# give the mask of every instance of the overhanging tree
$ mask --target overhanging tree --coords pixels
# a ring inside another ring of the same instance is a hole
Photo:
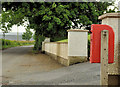
[[[28,27],[26,30],[27,31],[22,34],[22,39],[29,41],[32,37],[32,33],[33,34]]]
[[[106,10],[107,12],[107,7],[113,4],[114,3],[102,2],[9,2],[7,2],[2,3],[2,8],[6,8],[5,9],[2,14],[3,18],[3,24],[7,22],[9,26],[7,27],[10,27],[15,24],[19,25],[18,26],[22,24],[26,21],[28,20],[29,22],[28,26],[26,26],[35,30],[35,34],[36,38],[35,40],[35,44],[34,48],[38,50],[42,48],[41,47],[39,44],[40,44],[42,40],[39,40],[39,38],[44,39],[44,37],[48,37],[52,38],[57,37],[66,37],[67,35],[67,34],[66,30],[71,28],[80,28],[83,26],[87,27],[92,24],[95,24],[99,22],[98,17],[98,16],[102,15]],[[73,26],[72,24],[73,22]],[[81,26],[78,26],[79,25]]]

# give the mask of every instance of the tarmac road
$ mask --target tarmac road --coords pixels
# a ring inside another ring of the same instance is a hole
[[[5,85],[99,85],[100,83],[100,64],[90,64],[89,62],[76,64],[68,67],[66,67],[58,63],[52,59],[48,56],[44,54],[33,54],[32,51],[32,47],[34,46],[23,46],[19,47],[15,47],[7,49],[2,52],[2,79],[3,79],[2,83]]]

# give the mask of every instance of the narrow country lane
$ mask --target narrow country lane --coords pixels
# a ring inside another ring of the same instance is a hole
[[[100,64],[90,64],[89,62],[72,65],[68,67],[64,67],[64,66],[58,63],[52,59],[48,56],[44,54],[33,54],[32,51],[32,47],[34,46],[23,46],[19,47],[15,47],[7,49],[2,52],[2,64],[3,84],[7,85],[11,84],[9,85],[99,85],[100,83]]]
[[[26,79],[25,75],[26,76],[31,76],[36,74],[37,73],[43,72],[47,72],[55,69],[63,67],[62,65],[53,60],[48,56],[43,54],[33,54],[32,51],[32,47],[34,46],[23,46],[19,47],[15,47],[7,49],[2,51],[2,78],[3,84],[14,84],[18,83],[22,81],[22,79]],[[33,76],[31,79],[34,78]]]

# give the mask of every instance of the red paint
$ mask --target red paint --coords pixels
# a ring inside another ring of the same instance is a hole
[[[93,24],[91,27],[91,33],[92,31],[91,35],[91,39],[90,52],[90,63],[100,63],[101,57],[101,31],[104,30],[108,30],[109,31],[109,35],[108,48],[108,63],[113,63],[114,61],[114,32],[112,28],[110,26],[106,25],[97,24]]]

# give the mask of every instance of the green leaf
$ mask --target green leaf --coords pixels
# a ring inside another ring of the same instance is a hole
[[[56,8],[57,4],[56,6],[55,1],[52,5],[52,8]]]
[[[44,15],[42,21],[48,21],[52,18],[46,15]]]
[[[53,29],[53,25],[54,24],[50,23],[49,22],[47,30],[52,30]]]
[[[53,19],[58,25],[61,24],[61,20],[59,18],[55,17]]]

